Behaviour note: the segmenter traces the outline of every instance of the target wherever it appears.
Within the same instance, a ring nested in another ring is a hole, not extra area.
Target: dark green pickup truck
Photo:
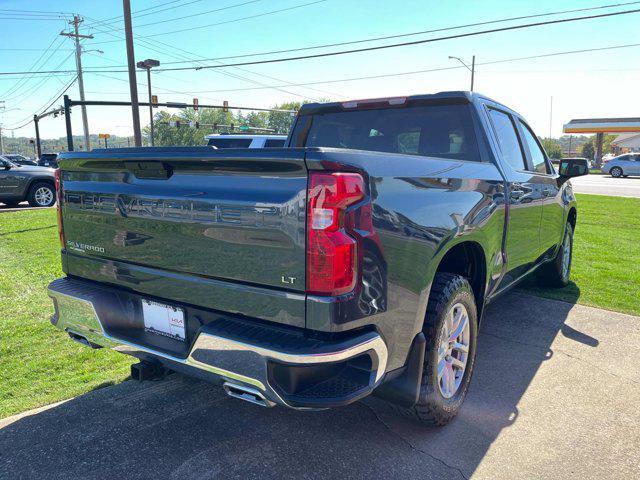
[[[568,177],[587,174],[587,164],[577,159],[563,162],[557,174],[525,119],[510,109],[478,94],[449,92],[438,94],[302,106],[288,139],[288,148],[214,150],[210,148],[151,148],[103,150],[61,154],[58,175],[60,236],[65,277],[51,283],[48,290],[56,309],[52,322],[73,339],[93,348],[109,347],[142,359],[132,371],[141,380],[169,368],[222,384],[229,395],[264,406],[281,405],[304,410],[343,406],[374,393],[426,422],[444,424],[458,412],[467,392],[474,366],[478,330],[486,304],[530,273],[537,272],[542,282],[561,287],[568,283],[577,207]]]

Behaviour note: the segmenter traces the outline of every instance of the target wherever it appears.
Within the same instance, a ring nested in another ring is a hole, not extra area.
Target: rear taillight
[[[64,249],[66,244],[63,228],[62,219],[62,213],[63,191],[62,185],[61,172],[60,168],[55,169],[55,186],[57,202],[57,207],[56,205],[57,212],[58,230],[59,240],[62,248]]]
[[[364,179],[359,173],[319,173],[311,172],[309,177],[307,212],[306,282],[307,292],[320,295],[333,296],[350,292],[354,289],[358,275],[358,243],[356,238],[349,234],[354,223],[348,216],[347,208],[365,198]]]

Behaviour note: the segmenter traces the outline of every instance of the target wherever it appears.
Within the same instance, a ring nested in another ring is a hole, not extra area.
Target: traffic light
[[[224,100],[226,101],[223,101],[223,112],[227,113],[229,109],[228,108],[228,101]]]
[[[193,107],[194,111],[197,111],[198,109],[199,101],[198,103],[198,98],[193,98]]]

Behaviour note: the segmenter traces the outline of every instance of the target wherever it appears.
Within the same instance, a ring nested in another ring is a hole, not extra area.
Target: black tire
[[[435,278],[431,289],[423,331],[427,340],[422,378],[419,399],[416,405],[409,409],[400,409],[402,413],[426,425],[445,425],[457,415],[465,399],[474,368],[478,328],[476,303],[472,288],[467,280],[463,276],[447,273],[438,273]],[[445,330],[444,326],[447,314],[458,304],[462,304],[468,313],[469,333],[469,341],[466,365],[458,388],[450,398],[446,398],[441,391],[440,381],[438,377],[438,350]]]
[[[553,260],[540,267],[538,274],[538,280],[541,285],[556,288],[563,288],[567,286],[569,282],[572,262],[573,240],[573,228],[571,223],[567,222],[563,238],[563,242],[560,247],[558,252]],[[569,256],[567,270],[563,269],[567,251]],[[567,247],[566,242],[568,242],[568,249]]]
[[[623,176],[623,172],[622,168],[618,167],[612,167],[610,171],[610,175],[615,178],[619,178]]]
[[[27,198],[28,202],[31,207],[49,207],[54,205],[56,200],[56,195],[54,186],[52,184],[45,182],[35,182],[30,188]],[[41,198],[43,198],[40,194],[43,190],[48,190],[51,194],[46,196],[47,200],[45,201]]]

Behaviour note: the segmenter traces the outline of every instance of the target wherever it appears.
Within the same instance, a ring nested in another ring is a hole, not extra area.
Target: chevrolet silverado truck
[[[569,282],[577,207],[568,177],[589,173],[584,159],[563,161],[557,174],[532,130],[520,114],[477,93],[448,92],[436,94],[302,106],[284,148],[215,150],[209,147],[113,149],[62,154],[57,172],[58,216],[64,276],[48,286],[56,310],[51,322],[74,340],[92,348],[109,347],[141,359],[131,373],[142,380],[163,371],[178,371],[221,384],[230,396],[268,407],[278,405],[307,410],[344,406],[373,393],[425,423],[444,425],[461,409],[474,368],[479,325],[487,304],[533,271],[543,283],[561,288]]]

